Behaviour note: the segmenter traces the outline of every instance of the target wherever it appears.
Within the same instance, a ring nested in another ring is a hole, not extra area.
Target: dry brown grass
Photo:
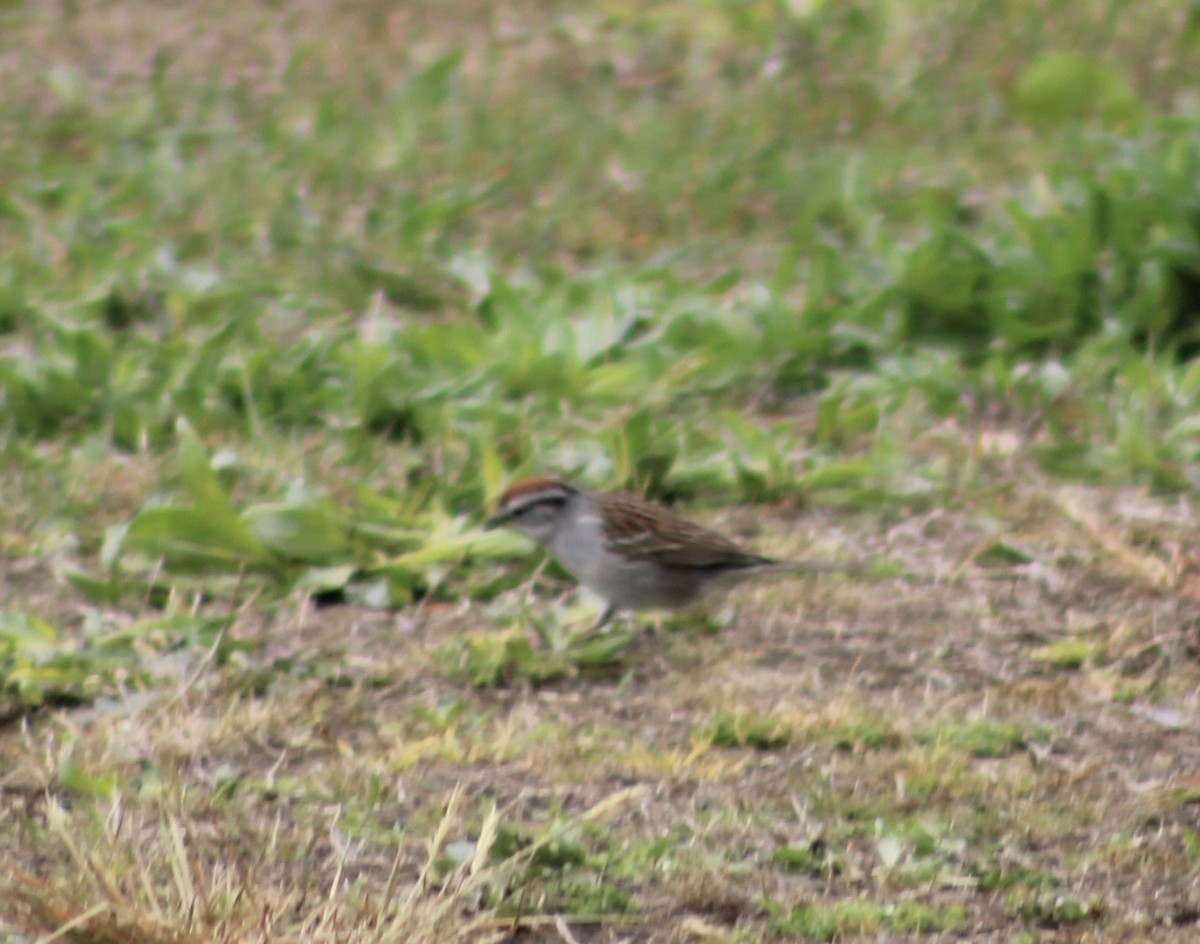
[[[170,473],[161,456],[73,453],[73,445],[14,443],[0,459],[0,584],[4,603],[76,633],[90,608],[117,628],[165,611],[230,614],[223,638],[251,642],[249,651],[146,648],[151,684],[138,677],[79,706],[0,705],[0,931],[21,940],[97,942],[388,941],[745,941],[800,936],[798,909],[839,917],[834,939],[916,937],[916,928],[885,924],[898,905],[919,906],[929,940],[1194,941],[1200,913],[1200,595],[1194,501],[1153,497],[1138,489],[1067,488],[1045,478],[1017,453],[976,463],[940,504],[890,514],[746,509],[757,542],[777,553],[841,552],[901,564],[904,577],[811,579],[750,589],[729,599],[719,634],[668,629],[640,635],[615,673],[478,691],[457,680],[443,651],[465,635],[515,623],[517,603],[425,603],[394,614],[319,605],[305,596],[247,600],[233,586],[107,607],[86,603],[61,580],[62,558],[95,553],[106,525],[127,520]],[[536,255],[573,265],[599,251],[647,258],[712,221],[691,199],[686,165],[644,192],[575,190],[622,171],[574,154],[573,181],[517,165],[523,130],[588,86],[589,70],[611,65],[622,91],[679,101],[680,126],[702,123],[712,94],[738,101],[719,69],[749,66],[708,29],[716,6],[610,4],[609,15],[652,23],[655,36],[634,54],[601,28],[603,17],[571,20],[565,5],[442,3],[139,4],[10,4],[0,12],[0,130],[14,140],[45,118],[57,156],[86,165],[95,142],[73,126],[71,101],[45,80],[45,63],[79,73],[92,120],[101,123],[161,65],[172,89],[217,79],[231,126],[279,115],[286,128],[311,129],[310,100],[375,104],[441,53],[461,48],[464,74],[499,130],[517,130],[465,161],[472,180],[506,183],[471,213],[472,239],[523,265]],[[1024,57],[1047,47],[1091,51],[1138,63],[1130,78],[1149,102],[1191,88],[1195,53],[1179,42],[1186,5],[1160,0],[1105,22],[1099,3],[1044,2],[1027,5],[962,4],[969,18],[892,35],[869,77],[862,61],[798,30],[782,53],[811,66],[811,87],[794,104],[792,148],[826,137],[864,148],[920,142],[929,129],[879,116],[914,99],[957,149],[944,160],[899,162],[892,195],[965,173],[989,181],[1037,170],[1048,149],[1001,107]],[[770,274],[791,214],[737,175],[705,277],[735,266]],[[361,476],[321,434],[287,448],[274,437],[240,446],[250,488],[266,491],[305,473],[336,500],[352,494]],[[328,184],[330,234],[356,231],[376,195]],[[47,214],[34,249],[74,278],[79,274]],[[435,189],[447,165],[418,147],[410,185]],[[211,235],[213,207],[201,200],[173,236]],[[559,587],[538,583],[533,606],[551,608]],[[0,230],[0,256],[32,251]],[[1003,44],[992,16],[1023,31]]]
[[[543,689],[471,690],[448,679],[442,647],[489,620],[481,607],[427,606],[417,619],[291,600],[272,614],[245,614],[231,634],[262,640],[254,654],[221,667],[192,656],[172,689],[78,710],[39,713],[4,732],[0,836],[11,851],[0,909],[9,926],[79,940],[466,940],[518,938],[600,940],[758,939],[790,908],[866,898],[961,910],[952,931],[979,940],[1010,940],[1021,928],[1084,940],[1189,940],[1199,910],[1197,830],[1200,606],[1187,562],[1196,521],[1188,506],[1132,492],[1068,489],[1040,482],[970,497],[959,506],[885,520],[812,512],[791,523],[759,515],[764,543],[799,548],[816,543],[907,562],[908,578],[873,581],[827,578],[755,589],[729,600],[734,615],[716,637],[668,631],[639,641],[617,681],[576,678]],[[713,743],[714,720],[729,715],[772,722],[786,742],[769,751]],[[608,884],[629,898],[633,914],[589,917],[564,875],[597,893]],[[568,836],[588,850],[588,865],[529,870],[538,852]],[[1023,548],[1037,563],[1006,564],[983,552],[998,541]],[[812,850],[814,869],[791,871],[778,862],[779,849]],[[497,831],[516,830],[526,845],[488,854]],[[1086,644],[1080,663],[1057,664],[1063,642]],[[883,836],[899,836],[899,862],[881,859]],[[517,916],[498,918],[488,905],[500,895]]]

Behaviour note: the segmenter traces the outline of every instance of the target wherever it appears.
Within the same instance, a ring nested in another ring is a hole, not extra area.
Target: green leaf
[[[565,653],[570,663],[580,668],[606,668],[623,665],[626,652],[633,641],[633,636],[628,630],[610,630],[605,632],[586,632],[571,640],[566,647]]]
[[[622,400],[626,399],[630,389],[644,387],[647,381],[644,368],[640,363],[632,362],[601,363],[587,371],[583,393],[587,396],[601,398],[615,396]]]
[[[57,783],[66,791],[86,796],[106,797],[111,795],[116,783],[115,774],[94,775],[89,773],[75,761],[72,755],[68,753],[61,758],[57,773]]]
[[[506,687],[523,680],[541,684],[563,678],[568,672],[568,666],[559,658],[534,650],[530,641],[517,631],[469,635],[447,654],[452,660],[452,674],[478,688]]]
[[[63,573],[68,582],[78,591],[92,601],[103,603],[117,603],[122,595],[122,587],[118,582],[112,579],[102,579],[75,567],[67,566],[63,568]]]
[[[861,460],[843,460],[832,462],[798,477],[796,484],[804,490],[813,491],[859,486],[875,471],[871,463]]]
[[[1079,640],[1065,640],[1059,642],[1035,648],[1028,655],[1033,661],[1049,663],[1063,668],[1078,669],[1091,657],[1094,647],[1091,643]]]
[[[977,554],[974,559],[975,565],[984,568],[1005,567],[1032,563],[1035,559],[1031,554],[1007,542],[999,540],[989,545]]]
[[[1014,106],[1018,113],[1029,120],[1040,123],[1053,123],[1086,118],[1097,112],[1108,119],[1117,120],[1131,116],[1138,106],[1138,101],[1126,78],[1114,69],[1085,56],[1065,53],[1045,53],[1028,65],[1018,80],[1013,97]]]
[[[706,733],[716,747],[738,747],[749,746],[762,750],[773,750],[786,746],[793,735],[790,726],[774,716],[760,716],[747,712],[720,710],[714,718]]]
[[[243,520],[257,540],[283,558],[315,563],[329,563],[351,553],[352,548],[347,531],[324,506],[316,505],[292,505],[273,503],[252,506],[243,513]]]
[[[437,278],[431,273],[424,273],[420,276],[404,272],[394,271],[361,260],[353,265],[354,272],[371,291],[381,291],[391,304],[419,311],[434,311],[446,304],[449,284],[445,277]]]
[[[504,559],[529,555],[531,548],[527,540],[512,532],[499,530],[490,532],[476,531],[431,541],[420,549],[397,556],[387,561],[377,569],[383,571],[394,569],[405,570],[418,569],[441,563],[458,561],[468,555],[481,559]]]
[[[349,582],[357,572],[357,566],[349,565],[344,565],[324,567],[312,567],[302,573],[296,580],[296,587],[315,593],[322,593],[344,589]]]
[[[193,428],[185,418],[179,417],[176,423],[176,434],[178,441],[177,455],[182,481],[197,508],[203,509],[207,514],[236,520],[238,515],[225,489],[211,466],[207,454]]]
[[[106,530],[99,557],[102,569],[115,579],[120,555],[129,527],[129,522],[109,526]]]
[[[58,650],[58,632],[53,626],[37,617],[13,610],[1,610],[0,615],[0,655],[7,651],[26,659],[40,660],[53,655]]]
[[[228,519],[220,515],[211,515],[197,508],[185,507],[161,507],[141,511],[130,524],[125,540],[131,548],[154,557],[162,556],[179,565],[224,565],[232,567],[244,562],[261,564],[272,560],[269,552],[239,519]]]
[[[504,489],[504,468],[498,453],[493,444],[486,440],[480,444],[480,468],[484,490],[485,500],[490,506],[497,501]]]

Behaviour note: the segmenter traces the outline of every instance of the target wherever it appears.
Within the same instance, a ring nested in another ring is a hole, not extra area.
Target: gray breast
[[[579,497],[587,503],[572,510],[571,519],[557,530],[547,545],[547,551],[582,584],[609,602],[623,609],[635,609],[680,606],[689,603],[699,595],[700,583],[684,574],[671,572],[648,559],[631,560],[607,551],[607,542],[599,512],[594,503],[584,495]]]

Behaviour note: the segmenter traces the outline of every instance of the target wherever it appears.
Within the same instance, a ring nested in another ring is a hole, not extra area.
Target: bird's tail
[[[854,575],[861,575],[868,572],[868,568],[860,562],[820,560],[805,560],[799,561],[764,558],[764,569],[782,572],[805,573],[844,573]]]

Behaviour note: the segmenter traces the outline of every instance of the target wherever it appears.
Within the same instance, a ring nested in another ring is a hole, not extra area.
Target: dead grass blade
[[[1152,556],[1140,553],[1127,545],[1120,537],[1079,506],[1078,501],[1071,496],[1055,496],[1054,503],[1064,515],[1075,524],[1131,577],[1155,589],[1167,588],[1173,584],[1171,569],[1167,564]]]

